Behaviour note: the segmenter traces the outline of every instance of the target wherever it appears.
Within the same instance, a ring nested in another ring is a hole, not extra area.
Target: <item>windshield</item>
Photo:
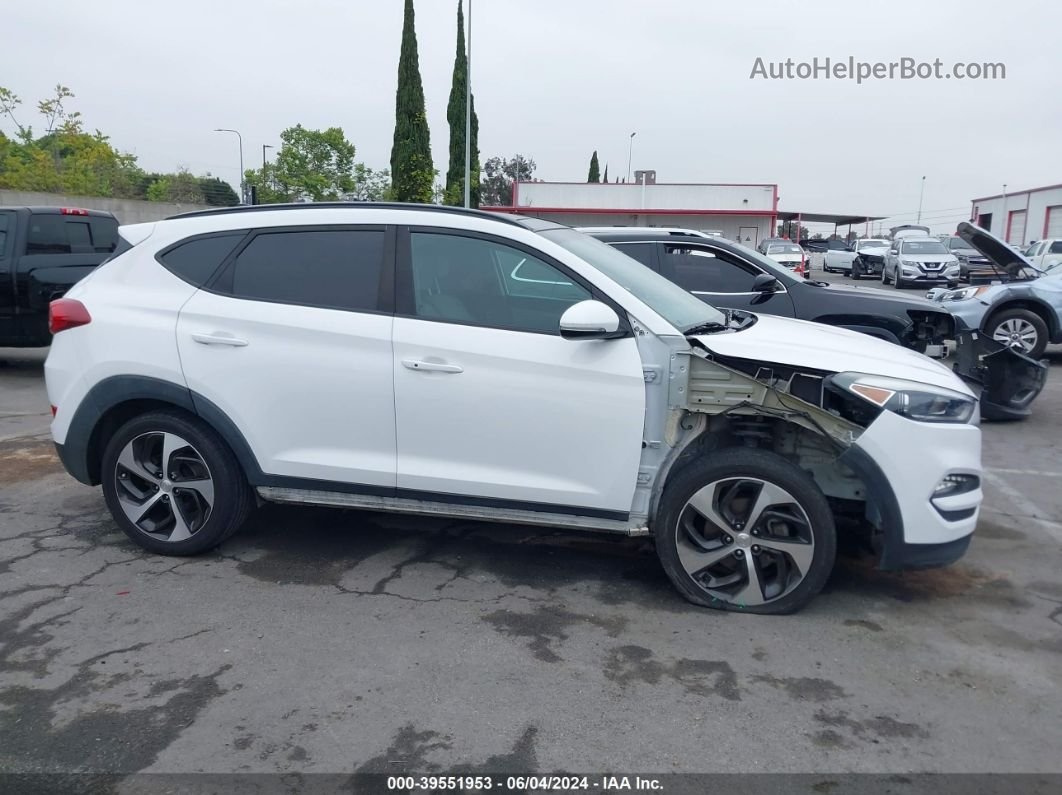
[[[861,240],[856,242],[856,251],[860,250],[874,248],[883,248],[888,246],[887,241],[874,239],[876,240]]]
[[[726,315],[627,255],[590,236],[569,228],[542,231],[542,236],[563,247],[587,262],[623,287],[674,326],[682,331],[707,323],[726,324]]]
[[[941,242],[933,240],[917,240],[915,241],[905,241],[903,244],[903,254],[944,254],[948,253]]]
[[[784,245],[772,245],[768,247],[767,254],[774,254],[789,253],[798,254],[802,253],[802,249],[798,246],[793,244],[786,244]]]
[[[954,237],[949,240],[948,245],[951,250],[960,249],[971,249],[971,245],[959,237]]]

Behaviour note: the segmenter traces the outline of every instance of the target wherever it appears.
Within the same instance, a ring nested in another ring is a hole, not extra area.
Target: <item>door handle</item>
[[[460,366],[438,362],[434,362],[410,359],[403,359],[401,364],[408,369],[420,371],[426,371],[448,373],[462,373],[464,369]]]
[[[206,345],[223,345],[235,347],[241,347],[249,345],[247,341],[221,332],[216,332],[212,334],[206,334],[194,333],[190,336],[195,342]]]

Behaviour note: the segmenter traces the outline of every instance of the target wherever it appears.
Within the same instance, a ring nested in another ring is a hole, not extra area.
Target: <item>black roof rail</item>
[[[286,203],[230,206],[193,211],[170,216],[165,220],[218,215],[237,214],[283,210],[329,209],[388,209],[418,211],[425,211],[472,216],[517,226],[523,226],[514,217],[499,213],[487,212],[482,210],[443,205],[394,202],[331,201],[327,202]]]

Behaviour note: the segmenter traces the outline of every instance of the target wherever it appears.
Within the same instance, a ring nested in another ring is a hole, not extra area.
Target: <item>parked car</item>
[[[438,206],[321,204],[210,210],[120,229],[125,250],[50,305],[55,338],[45,366],[57,451],[68,472],[84,483],[99,484],[115,521],[136,544],[158,553],[187,556],[216,546],[243,524],[256,499],[530,523],[629,535],[651,533],[663,568],[682,595],[698,605],[758,613],[786,613],[804,605],[822,588],[834,563],[838,515],[851,515],[873,528],[884,568],[945,564],[965,553],[983,500],[976,397],[948,368],[910,350],[846,330],[748,312],[719,310],[590,236],[554,223]]]
[[[1062,270],[1045,274],[1004,242],[977,226],[964,222],[959,225],[959,235],[1009,277],[1009,281],[1000,284],[968,287],[949,291],[931,291],[930,297],[948,308],[965,327],[982,332],[991,339],[1020,351],[1033,359],[1041,357],[1048,343],[1062,343]]]
[[[613,227],[592,233],[712,305],[817,322],[861,332],[938,358],[945,356],[947,343],[961,343],[954,318],[944,307],[924,299],[876,289],[801,280],[772,260],[746,247],[724,240],[704,240],[691,235],[683,239],[673,230],[665,234],[652,229]],[[977,350],[978,356],[963,360],[958,372],[979,393],[982,416],[988,419],[1020,419],[1030,415],[1030,405],[1043,387],[1043,369],[1038,363],[990,341],[970,339],[963,350]],[[1027,385],[1038,382],[1040,386],[1032,391]]]
[[[885,254],[881,275],[881,281],[884,286],[891,282],[898,290],[913,285],[937,284],[944,283],[951,287],[957,286],[960,278],[959,260],[938,239],[909,235],[893,239]]]
[[[1035,267],[1046,273],[1062,268],[1062,239],[1045,239],[1029,246],[1024,253],[1025,258]]]
[[[804,278],[809,277],[810,269],[807,265],[807,256],[804,251],[799,245],[792,243],[776,243],[768,246],[765,253],[767,257],[773,260],[792,272],[800,272]]]
[[[90,272],[114,252],[118,238],[118,222],[111,213],[93,210],[53,207],[0,207],[0,347],[37,347],[50,345],[51,337],[48,328],[48,303],[61,296],[76,282]]]
[[[768,246],[778,244],[786,244],[790,242],[787,238],[773,237],[768,237],[763,240],[756,246],[756,250],[762,254],[766,253]],[[687,232],[694,230],[686,230]]]
[[[986,280],[990,280],[998,275],[991,261],[959,236],[947,236],[942,240],[948,252],[958,259],[960,278],[961,282],[976,283]]]
[[[828,272],[839,272],[848,274],[857,280],[863,275],[880,275],[884,251],[888,249],[889,241],[881,239],[860,239],[843,248],[832,249],[827,251],[824,258],[824,270]],[[858,267],[852,268],[856,259],[860,259]]]

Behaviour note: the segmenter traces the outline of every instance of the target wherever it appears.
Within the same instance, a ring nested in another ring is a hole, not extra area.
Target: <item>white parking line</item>
[[[1048,516],[1048,513],[1039,508],[1029,500],[1027,496],[1009,484],[1001,477],[993,472],[983,471],[984,477],[1003,493],[1009,500],[1015,509],[1034,514],[1026,518],[1038,525],[1058,542],[1062,543],[1062,523],[1040,517]]]
[[[1018,469],[993,468],[992,472],[996,473],[1009,474],[1026,475],[1043,477],[1062,478],[1062,472],[1053,472],[1036,470]]]

